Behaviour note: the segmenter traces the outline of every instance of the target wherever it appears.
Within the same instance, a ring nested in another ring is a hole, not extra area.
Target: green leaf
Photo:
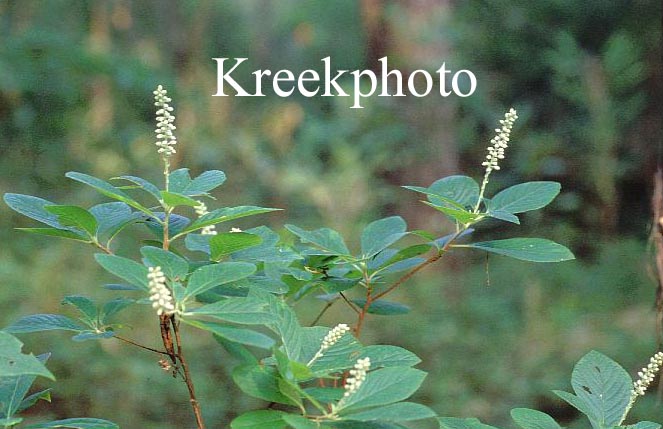
[[[97,205],[90,208],[90,212],[96,219],[98,223],[97,234],[98,237],[104,236],[109,239],[112,238],[124,228],[130,224],[139,220],[141,215],[139,212],[132,212],[130,207],[126,204],[122,202],[111,202]]]
[[[63,238],[76,240],[81,241],[87,243],[91,242],[90,238],[84,235],[68,230],[59,229],[53,228],[15,228],[16,230],[35,234],[40,235]]]
[[[283,414],[282,418],[291,428],[296,429],[320,429],[320,424],[304,417],[299,415],[291,414]]]
[[[563,429],[552,417],[545,413],[539,411],[523,408],[516,408],[511,411],[511,416],[518,425],[524,429]]]
[[[240,364],[251,364],[255,365],[259,363],[257,358],[244,346],[235,342],[229,341],[222,337],[214,335],[214,340],[218,343],[232,356],[240,362]]]
[[[361,352],[362,356],[370,358],[372,368],[387,367],[407,367],[414,366],[421,362],[421,359],[413,353],[401,347],[390,345],[369,345],[371,346],[364,347]]]
[[[359,412],[346,414],[344,417],[351,420],[360,421],[380,421],[399,422],[419,420],[436,417],[436,413],[432,409],[420,404],[409,402],[399,402],[382,407],[372,408],[368,410]]]
[[[19,413],[35,405],[39,400],[43,400],[51,403],[51,395],[50,393],[52,389],[49,388],[35,393],[28,396],[23,399],[17,409],[15,413]]]
[[[181,231],[175,236],[180,236],[202,228],[208,226],[241,218],[254,215],[281,210],[282,209],[267,208],[252,206],[239,206],[237,207],[230,207],[217,209],[199,218]]]
[[[217,235],[212,236],[209,242],[210,251],[212,260],[218,261],[223,257],[238,251],[242,250],[261,244],[263,240],[259,235],[252,234],[245,232],[230,232],[226,233],[217,233]]]
[[[274,346],[275,342],[273,339],[266,335],[249,329],[234,327],[212,322],[182,319],[183,322],[200,329],[208,331],[229,341],[250,346],[266,349],[269,349]]]
[[[224,172],[219,170],[210,170],[204,172],[190,182],[190,184],[184,189],[182,193],[189,196],[198,196],[207,195],[208,192],[223,184],[226,180],[226,176]]]
[[[142,178],[128,175],[124,175],[117,178],[118,179],[122,179],[133,183],[137,185],[144,190],[153,196],[157,201],[161,201],[161,195],[159,190],[157,186],[146,180]]]
[[[648,421],[643,421],[630,425],[622,426],[623,428],[628,429],[660,429],[661,425],[660,424]]]
[[[447,200],[451,200],[462,207],[471,207],[475,205],[479,199],[480,187],[472,178],[466,176],[454,175],[445,178],[439,179],[427,188],[405,187],[406,188],[427,194],[430,202],[437,205],[442,205],[449,204]]]
[[[119,429],[118,425],[109,421],[95,418],[69,418],[71,419],[66,419],[42,423],[39,423],[27,426],[26,429],[43,429],[58,428],[81,429]]]
[[[49,201],[36,197],[28,195],[8,193],[4,195],[4,202],[13,210],[28,217],[57,229],[67,229],[60,224],[56,215],[45,210],[45,206],[51,206],[56,204]]]
[[[0,418],[0,424],[4,427],[12,427],[22,422],[24,418],[16,417],[13,417],[9,418]]]
[[[87,185],[93,188],[102,194],[106,196],[125,203],[134,208],[151,216],[152,212],[109,183],[105,181],[83,173],[73,172],[69,172],[64,175],[69,178]]]
[[[118,313],[130,305],[135,303],[135,300],[126,298],[116,298],[104,304],[100,312],[99,317],[102,324],[107,324],[112,316]]]
[[[618,364],[599,352],[593,351],[584,356],[575,366],[572,375],[571,383],[576,396],[571,405],[575,406],[580,405],[579,410],[586,414],[595,429],[611,428],[619,424],[630,399],[633,383],[627,372]],[[561,398],[568,401],[569,393]]]
[[[309,243],[315,246],[326,254],[350,256],[350,253],[342,237],[337,231],[327,228],[322,228],[312,231],[305,230],[293,225],[286,224],[284,227],[297,236],[304,243]]]
[[[68,304],[73,306],[77,308],[82,314],[85,321],[90,327],[94,327],[96,325],[98,314],[97,308],[93,301],[86,297],[82,296],[75,295],[73,296],[68,296],[63,299],[62,304]]]
[[[502,210],[513,214],[536,210],[546,206],[559,194],[561,187],[559,183],[547,181],[537,181],[535,182],[527,182],[510,187],[496,194],[492,199],[492,206],[493,210]]]
[[[216,264],[208,265],[199,268],[192,273],[189,280],[184,299],[197,295],[220,285],[230,283],[248,277],[256,271],[256,266],[252,264],[244,262],[225,262]]]
[[[440,429],[496,429],[495,427],[485,424],[481,423],[478,419],[474,418],[461,418],[443,417],[439,417]]]
[[[410,307],[399,303],[384,300],[380,299],[380,300],[372,302],[368,309],[368,313],[380,315],[399,315],[408,313],[410,311]],[[354,299],[351,301],[360,307],[363,308],[366,303],[366,299]]]
[[[161,191],[160,194],[162,199],[164,203],[170,207],[184,206],[195,207],[200,205],[200,202],[185,195],[173,192]]]
[[[88,211],[80,207],[71,205],[50,205],[44,207],[45,210],[56,215],[60,224],[66,227],[74,227],[86,232],[91,237],[95,236],[97,229],[97,221],[93,215]]]
[[[347,420],[342,420],[338,421],[331,421],[327,423],[331,428],[338,429],[409,429],[407,427],[397,423],[378,421],[373,421],[367,422]]]
[[[194,315],[204,315],[218,319],[234,323],[247,324],[262,324],[269,323],[274,321],[274,316],[268,310],[263,302],[254,299],[237,297],[235,298],[227,298],[189,311],[187,314]]]
[[[103,254],[95,254],[96,261],[105,269],[109,272],[123,279],[132,285],[139,287],[145,291],[149,290],[147,275],[149,270],[145,266],[129,259],[115,255]]]
[[[0,377],[17,377],[29,375],[34,376],[40,376],[55,380],[53,375],[43,364],[38,358],[31,354],[23,354],[21,351],[23,343],[12,335],[5,331],[0,331]]]
[[[30,388],[36,379],[36,375],[21,375],[13,377],[0,377],[0,416],[11,418],[15,414],[19,411]],[[41,364],[45,364],[50,355],[46,354],[35,357]]]
[[[235,368],[232,373],[233,380],[242,391],[250,396],[268,401],[291,405],[295,405],[292,401],[280,392],[279,385],[280,376],[276,368],[270,366],[258,365],[243,365]]]
[[[339,401],[344,396],[345,390],[344,388],[326,388],[313,387],[304,389],[306,393],[318,401],[322,403],[330,403]]]
[[[339,403],[339,415],[345,415],[351,411],[390,404],[404,400],[411,396],[420,386],[426,376],[425,372],[413,368],[405,367],[382,368],[367,374],[366,379],[359,389]]]
[[[172,280],[177,279],[185,279],[189,270],[189,263],[183,258],[171,252],[157,247],[149,246],[145,246],[140,249],[141,253],[152,266],[159,266],[167,277]]]
[[[62,330],[78,332],[86,330],[87,329],[70,318],[65,316],[54,314],[37,314],[33,315],[22,317],[12,324],[3,330],[12,334],[19,333],[30,333],[54,330]]]
[[[407,226],[405,221],[399,216],[394,216],[371,222],[363,231],[361,237],[361,249],[363,258],[371,258],[397,241],[407,234],[406,232]]]
[[[281,411],[271,410],[258,410],[249,412],[243,414],[233,420],[230,425],[231,429],[287,429],[287,424],[283,421],[282,417],[285,413]]]
[[[575,259],[574,255],[565,247],[559,244],[549,240],[538,238],[513,238],[509,239],[473,243],[462,246],[483,250],[488,252],[495,253],[521,260],[535,262],[560,262]]]
[[[469,211],[468,210],[449,207],[445,205],[439,205],[431,202],[423,201],[426,204],[432,207],[448,216],[453,219],[453,220],[465,225],[475,222],[482,216],[482,214]]]
[[[168,190],[190,196],[203,196],[208,195],[208,191],[210,191],[224,183],[226,179],[225,173],[219,170],[211,170],[204,172],[193,180],[191,180],[188,169],[184,168],[175,171],[170,174],[170,186]]]

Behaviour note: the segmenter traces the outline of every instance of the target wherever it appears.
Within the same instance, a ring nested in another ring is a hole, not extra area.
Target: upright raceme
[[[167,92],[160,84],[155,91],[153,91],[155,101],[154,105],[158,108],[156,112],[157,128],[155,131],[157,140],[155,144],[159,148],[158,153],[167,158],[176,153],[175,147],[177,140],[173,133],[176,128],[174,124],[175,116],[171,113],[173,109],[169,104],[172,100],[167,96]]]

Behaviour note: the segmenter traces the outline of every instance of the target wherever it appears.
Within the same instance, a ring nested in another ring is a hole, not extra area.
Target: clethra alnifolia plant
[[[211,192],[225,182],[227,176],[220,170],[205,171],[193,178],[187,168],[172,169],[172,159],[178,149],[174,110],[166,90],[160,85],[154,92],[156,111],[156,150],[164,169],[160,186],[137,176],[121,175],[108,181],[74,171],[65,176],[92,188],[111,200],[87,208],[58,204],[30,195],[6,194],[3,200],[14,210],[45,225],[18,229],[25,232],[73,240],[91,247],[100,266],[120,280],[104,286],[123,295],[101,305],[77,293],[62,300],[78,312],[78,318],[57,314],[39,314],[23,317],[0,332],[0,426],[8,428],[22,425],[20,412],[51,395],[46,391],[27,395],[36,376],[54,377],[43,365],[47,356],[24,355],[14,334],[59,330],[74,332],[73,340],[115,340],[155,353],[155,372],[165,370],[186,384],[196,428],[205,429],[204,415],[189,367],[183,324],[209,334],[236,358],[231,377],[244,394],[266,401],[264,407],[240,415],[229,424],[232,429],[290,428],[403,429],[412,421],[428,419],[446,429],[488,429],[476,419],[441,418],[428,406],[408,401],[427,375],[415,367],[421,360],[412,352],[395,345],[364,345],[360,340],[366,318],[408,313],[409,307],[386,299],[395,289],[451,251],[478,250],[532,262],[561,262],[574,258],[565,246],[538,237],[480,241],[470,240],[478,225],[489,219],[520,224],[519,214],[546,207],[560,192],[559,183],[544,181],[521,183],[486,197],[491,174],[500,170],[517,116],[515,109],[508,110],[488,148],[481,186],[469,176],[456,175],[440,179],[427,187],[405,186],[423,196],[425,203],[453,223],[452,233],[409,231],[403,218],[394,215],[369,223],[360,234],[358,250],[350,250],[340,233],[326,227],[310,231],[288,223],[280,233],[261,225],[242,231],[233,222],[242,218],[268,214],[278,209],[255,206],[215,207]],[[652,382],[662,362],[659,352],[634,384],[622,367],[597,352],[591,352],[578,363],[571,378],[575,393],[556,393],[587,416],[595,429],[611,428],[622,425],[634,404]],[[154,333],[163,345],[153,349],[124,336],[116,319],[130,309],[154,320]],[[560,429],[550,416],[535,410],[515,409],[512,416],[523,429]],[[116,429],[114,422],[90,418],[76,418],[28,426],[34,428]],[[140,246],[140,260],[129,259],[132,250],[117,247],[115,237],[142,227],[154,237]],[[311,324],[302,324],[293,306],[304,299],[319,307],[319,314]],[[347,319],[330,328],[319,324],[328,309],[335,305],[347,307]],[[657,429],[658,424],[641,422],[638,429]],[[297,240],[293,242],[280,234],[293,234]],[[224,421],[215,427],[229,427]]]

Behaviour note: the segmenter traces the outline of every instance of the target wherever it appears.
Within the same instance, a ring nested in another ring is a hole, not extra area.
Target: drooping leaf
[[[380,315],[385,315],[389,316],[394,315],[399,315],[408,313],[411,307],[398,303],[381,299],[373,302],[372,301],[368,309],[368,313]],[[366,303],[366,299],[362,298],[358,298],[351,301],[363,309]]]
[[[0,377],[16,377],[29,375],[36,376],[40,376],[55,380],[53,375],[43,364],[38,358],[31,354],[23,354],[21,350],[23,343],[6,331],[0,331]]]
[[[400,422],[420,420],[436,417],[436,413],[432,409],[420,404],[409,402],[400,402],[380,407],[372,408],[368,410],[350,413],[343,415],[347,419],[358,421],[377,421]]]
[[[248,277],[256,271],[256,266],[252,264],[244,262],[225,262],[216,264],[208,265],[199,268],[192,273],[189,280],[184,299],[197,295],[220,285],[230,283]]]
[[[149,291],[147,275],[149,270],[145,266],[129,259],[115,255],[101,254],[95,254],[95,258],[100,265],[109,272],[119,277],[133,285],[139,287],[143,290]]]
[[[66,205],[48,205],[43,208],[50,213],[56,215],[60,224],[66,227],[73,227],[86,232],[90,236],[95,236],[97,229],[97,222],[94,216],[88,211],[78,206]]]
[[[523,408],[516,408],[511,411],[511,417],[521,428],[526,429],[563,429],[552,417],[545,413],[535,410]]]
[[[345,415],[352,411],[390,404],[404,400],[410,397],[420,386],[426,376],[425,372],[413,368],[405,367],[393,367],[380,369],[368,373],[364,382],[358,390],[344,400],[339,405],[339,415]]]
[[[293,429],[320,429],[321,427],[319,423],[308,419],[300,415],[292,414],[283,414],[282,419]]]
[[[45,429],[58,428],[81,429],[119,429],[118,425],[109,421],[95,418],[69,418],[71,419],[66,419],[48,422],[33,424],[25,427],[28,429]]]
[[[12,324],[4,329],[4,331],[12,334],[21,333],[30,333],[54,330],[62,330],[78,332],[86,330],[86,328],[70,318],[62,315],[52,314],[36,314],[34,315],[26,316],[22,317]]]
[[[525,261],[538,262],[560,262],[575,259],[574,255],[565,247],[559,244],[549,240],[538,238],[510,238],[512,239],[497,240],[484,242],[472,243],[464,246],[502,255]]]
[[[536,181],[523,183],[507,188],[495,195],[492,199],[492,208],[495,210],[505,211],[513,214],[536,210],[546,206],[559,194],[561,187],[560,183],[547,181]]]
[[[41,400],[51,402],[51,395],[50,393],[52,389],[51,388],[36,392],[24,398],[20,403],[20,404],[16,410],[16,413],[19,413],[31,407]]]
[[[361,237],[361,250],[363,258],[371,258],[397,241],[406,235],[407,223],[399,216],[392,216],[372,222],[363,230]]]
[[[245,232],[229,232],[227,233],[217,233],[217,235],[212,236],[209,242],[210,251],[211,255],[211,259],[217,261],[226,256],[238,251],[246,249],[258,245],[262,243],[262,238],[258,235]]]
[[[189,263],[183,258],[167,250],[161,248],[150,246],[145,246],[140,249],[141,254],[153,266],[159,266],[167,277],[171,279],[183,279],[187,276],[189,269]]]

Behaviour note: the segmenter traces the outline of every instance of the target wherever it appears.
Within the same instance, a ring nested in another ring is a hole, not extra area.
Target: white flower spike
[[[473,211],[477,214],[482,200],[487,183],[488,185],[490,173],[494,170],[500,170],[499,161],[505,158],[505,150],[508,146],[510,139],[510,134],[516,119],[518,118],[516,110],[512,108],[505,114],[504,119],[499,121],[501,128],[495,129],[496,135],[491,141],[491,145],[487,149],[488,153],[485,160],[481,165],[486,167],[484,176],[478,200]]]
[[[157,140],[155,144],[158,148],[158,153],[167,158],[176,153],[175,147],[177,140],[173,132],[176,128],[174,124],[175,116],[171,113],[173,109],[169,104],[172,100],[167,96],[167,92],[160,84],[155,91],[153,91],[155,101],[154,105],[158,108],[156,112],[157,128],[155,132]]]
[[[313,357],[308,363],[307,366],[311,366],[315,361],[323,356],[324,351],[328,349],[339,341],[343,336],[345,334],[350,331],[350,327],[346,324],[339,324],[329,331],[322,341],[320,348]]]
[[[205,204],[201,201],[198,201],[199,205],[195,207],[194,208],[198,216],[201,217],[209,213],[207,208]],[[217,231],[216,230],[215,225],[210,225],[203,228],[202,227],[201,234],[204,235],[217,235]]]
[[[152,307],[156,309],[158,315],[169,314],[173,314],[175,311],[175,307],[173,299],[169,289],[166,287],[166,278],[160,267],[148,267],[148,283],[150,295],[149,299],[152,303]]]

